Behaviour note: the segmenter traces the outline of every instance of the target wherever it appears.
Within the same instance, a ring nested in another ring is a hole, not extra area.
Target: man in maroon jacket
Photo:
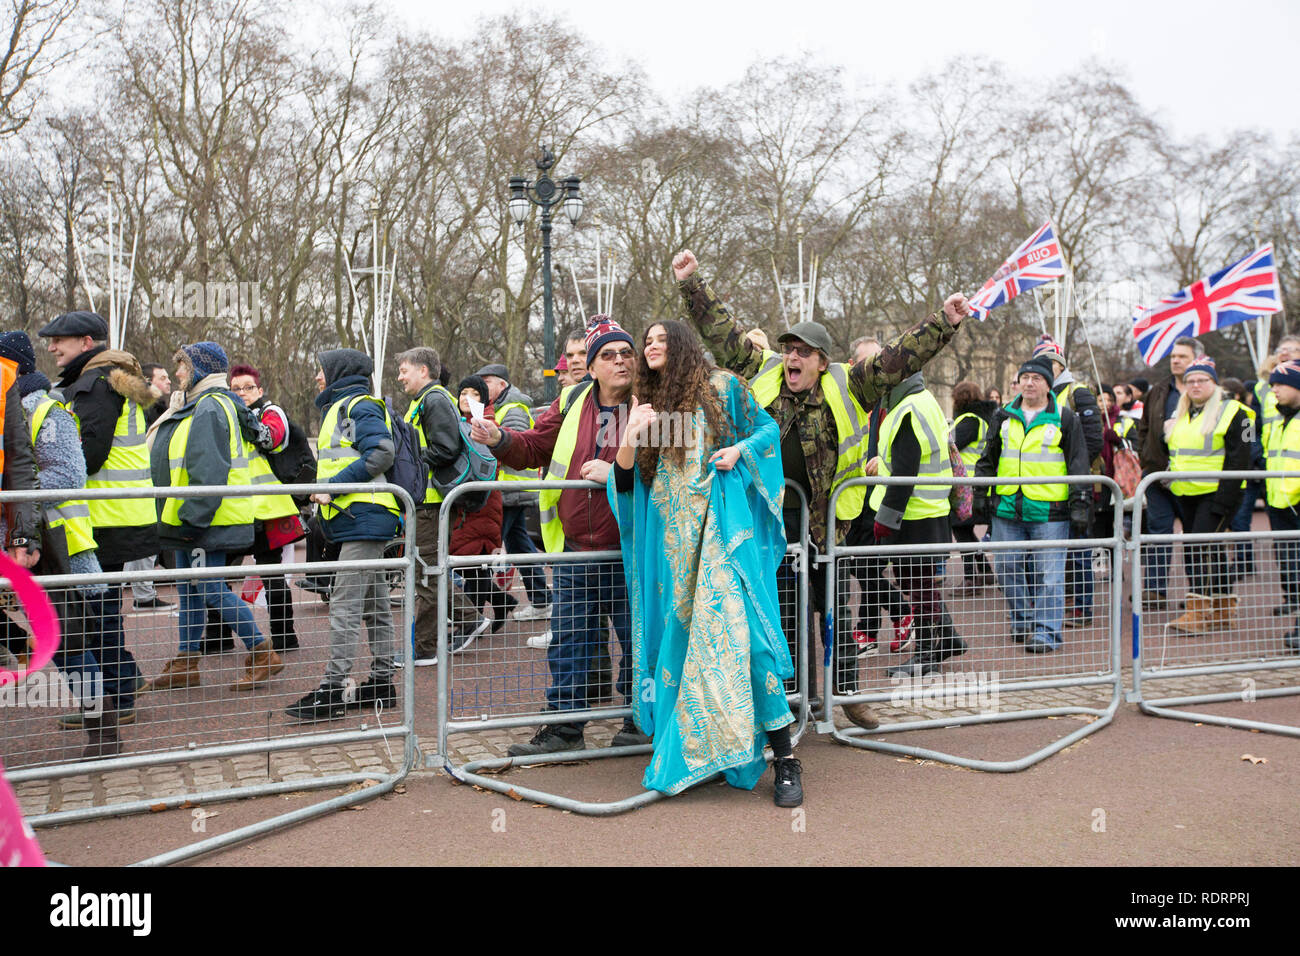
[[[502,429],[490,420],[475,420],[471,436],[489,446],[502,464],[515,469],[547,467],[550,479],[583,479],[604,484],[620,443],[628,409],[637,351],[630,335],[606,315],[593,316],[586,331],[587,370],[592,378],[565,389],[527,432]],[[554,564],[552,629],[554,638],[547,651],[552,682],[547,692],[548,710],[572,711],[588,709],[594,661],[607,641],[606,616],[612,621],[623,652],[616,691],[630,705],[631,628],[622,560],[609,560]],[[619,551],[619,531],[603,488],[562,490],[556,508],[565,552]],[[585,748],[582,721],[574,721],[544,725],[529,743],[509,747],[510,756],[526,756]],[[629,718],[614,739],[615,747],[649,742]],[[562,441],[561,431],[567,421],[571,423]],[[573,446],[567,447],[569,434],[575,434]]]

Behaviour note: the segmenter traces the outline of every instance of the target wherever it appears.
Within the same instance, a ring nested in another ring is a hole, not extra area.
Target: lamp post
[[[556,362],[552,291],[551,258],[551,220],[553,207],[561,204],[572,225],[577,223],[583,209],[583,201],[579,191],[580,178],[576,176],[564,177],[558,184],[549,177],[548,172],[556,161],[549,146],[541,146],[541,155],[535,163],[540,175],[536,182],[530,183],[523,177],[512,177],[509,182],[510,189],[509,210],[516,223],[522,226],[532,204],[541,208],[541,226],[543,253],[544,351],[546,366],[544,370],[545,398],[548,402],[554,399],[556,394],[554,366]]]

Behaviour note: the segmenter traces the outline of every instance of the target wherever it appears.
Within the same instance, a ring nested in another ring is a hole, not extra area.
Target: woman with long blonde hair
[[[1213,358],[1202,356],[1184,371],[1182,392],[1173,417],[1164,425],[1170,457],[1169,471],[1187,473],[1248,470],[1250,466],[1252,421],[1246,407],[1222,394]],[[1183,555],[1188,588],[1185,612],[1169,626],[1178,631],[1199,636],[1231,625],[1235,618],[1237,596],[1232,594],[1224,545],[1217,542],[1183,544]],[[1242,499],[1243,480],[1189,478],[1172,479],[1168,488],[1178,502],[1184,534],[1226,533]]]

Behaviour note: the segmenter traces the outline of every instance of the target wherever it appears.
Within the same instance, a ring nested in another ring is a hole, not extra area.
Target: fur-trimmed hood
[[[161,395],[160,391],[145,380],[142,369],[137,359],[130,353],[121,350],[107,349],[92,357],[83,368],[83,373],[99,368],[110,368],[107,377],[108,384],[117,393],[143,407],[151,406]]]

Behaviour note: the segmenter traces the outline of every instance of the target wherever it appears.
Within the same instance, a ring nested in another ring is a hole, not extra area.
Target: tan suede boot
[[[264,638],[261,643],[254,646],[244,662],[245,672],[230,688],[235,691],[250,691],[267,684],[272,676],[284,670],[285,666],[273,647],[270,641]]]
[[[201,686],[199,666],[201,655],[196,653],[181,653],[175,658],[166,664],[161,674],[146,686],[146,690],[162,690]]]
[[[1239,596],[1234,594],[1225,594],[1212,597],[1212,610],[1210,626],[1217,629],[1229,628],[1235,625],[1239,600]]]
[[[1189,592],[1186,597],[1186,610],[1181,616],[1170,623],[1169,628],[1190,635],[1206,634],[1211,630],[1214,619],[1214,603],[1211,598],[1194,592]]]

